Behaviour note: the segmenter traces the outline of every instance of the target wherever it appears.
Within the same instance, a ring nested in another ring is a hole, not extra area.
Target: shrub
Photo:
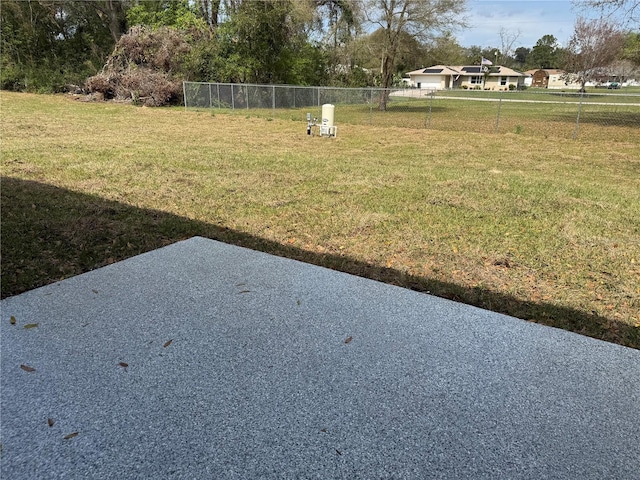
[[[4,90],[20,91],[25,88],[24,75],[20,67],[16,65],[13,64],[9,65],[3,65],[0,69],[0,88]]]

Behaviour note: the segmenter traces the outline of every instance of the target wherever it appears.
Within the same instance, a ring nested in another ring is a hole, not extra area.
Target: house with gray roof
[[[427,68],[422,68],[408,73],[410,87],[431,90],[443,90],[455,88],[490,90],[507,90],[516,88],[523,85],[526,75],[504,66],[453,66],[438,65]]]

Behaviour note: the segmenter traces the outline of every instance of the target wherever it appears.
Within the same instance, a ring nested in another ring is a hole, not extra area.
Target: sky
[[[461,29],[454,34],[460,44],[465,47],[476,45],[483,47],[501,47],[500,31],[503,27],[509,34],[520,34],[512,48],[521,46],[532,48],[541,37],[547,34],[555,35],[561,47],[565,45],[571,36],[576,18],[581,14],[587,18],[598,18],[597,12],[580,10],[572,4],[571,0],[539,0],[535,1],[519,0],[468,0],[468,7],[467,16],[469,28]]]

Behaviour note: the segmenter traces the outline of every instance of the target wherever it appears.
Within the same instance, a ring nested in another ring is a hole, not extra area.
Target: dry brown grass
[[[640,144],[628,141],[591,142],[564,140],[547,141],[515,134],[496,135],[341,124],[337,140],[306,136],[304,119],[295,122],[284,120],[102,104],[81,104],[65,98],[2,93],[3,174],[11,180],[3,182],[3,296],[157,247],[154,237],[162,244],[198,233],[405,286],[639,348],[640,340]],[[36,251],[46,244],[46,256]],[[38,202],[50,210],[42,214]],[[68,244],[79,250],[70,254]]]

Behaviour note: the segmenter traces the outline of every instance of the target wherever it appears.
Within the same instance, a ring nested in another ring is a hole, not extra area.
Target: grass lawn
[[[577,89],[553,89],[531,88],[526,90],[516,91],[464,90],[466,89],[447,90],[434,92],[436,97],[489,98],[499,99],[497,98],[525,100],[532,101],[574,102],[625,103],[640,103],[640,87],[626,87],[619,89],[612,89],[587,87],[585,94],[580,94]]]
[[[360,98],[361,104],[343,104],[339,90],[333,99],[328,93],[322,102],[336,103],[336,123],[341,124],[406,127],[421,129],[492,134],[497,133],[510,133],[526,136],[537,136],[543,139],[568,139],[609,141],[614,140],[640,142],[640,95],[602,94],[581,102],[574,96],[564,97],[562,92],[542,93],[515,92],[447,91],[430,98],[391,96],[386,113],[377,110],[377,96],[370,105]],[[291,109],[237,109],[232,113],[236,115],[305,121],[307,111],[315,117],[321,118],[320,106]],[[215,115],[231,113],[229,109],[214,109],[210,111]],[[200,102],[209,103],[208,98],[201,98]],[[259,98],[253,101],[250,96],[250,103],[258,103]]]
[[[388,282],[640,349],[640,143],[625,134],[610,134],[608,139],[562,139],[504,133],[498,135],[461,131],[341,124],[337,109],[338,139],[307,137],[304,116],[296,119],[138,107],[103,103],[82,103],[63,96],[0,93],[2,119],[2,297],[9,296],[198,234]]]

